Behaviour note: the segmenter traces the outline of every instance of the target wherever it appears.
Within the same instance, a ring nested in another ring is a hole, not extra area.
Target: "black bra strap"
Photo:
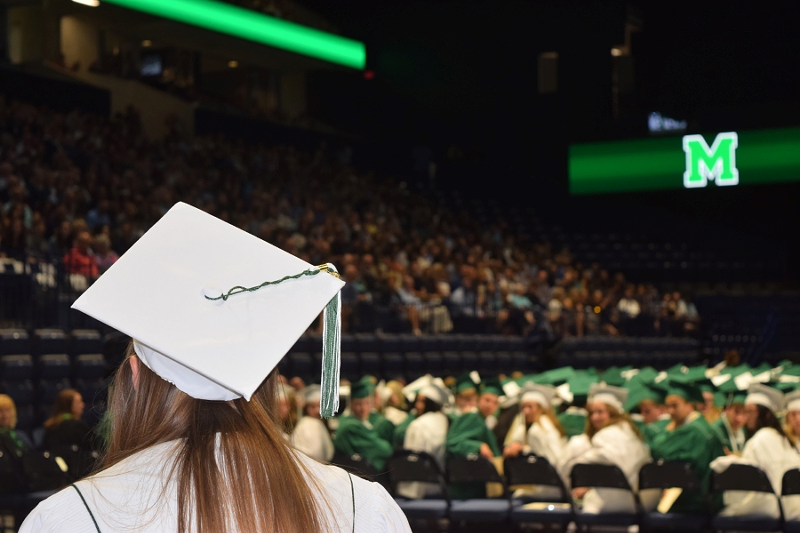
[[[101,533],[100,529],[94,516],[85,499],[81,492],[75,484],[69,485],[76,490],[80,497],[94,524],[96,529],[97,533]],[[352,480],[351,483],[352,485]]]

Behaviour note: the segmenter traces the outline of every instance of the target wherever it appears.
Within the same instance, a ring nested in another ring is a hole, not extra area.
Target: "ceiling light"
[[[231,68],[237,68],[238,66],[238,61],[234,60],[232,60],[228,62],[228,67]]]
[[[623,55],[623,52],[621,48],[617,47],[613,47],[611,50],[611,55],[615,57],[618,57]]]
[[[143,40],[141,44],[142,44],[143,47],[148,47],[152,46],[152,41],[150,40]]]
[[[97,7],[101,4],[99,0],[72,0],[73,2],[84,5],[92,7]]]

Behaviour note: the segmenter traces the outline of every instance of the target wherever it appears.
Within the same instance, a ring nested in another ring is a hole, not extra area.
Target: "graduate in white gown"
[[[503,454],[506,457],[514,457],[523,454],[533,454],[546,458],[553,466],[557,465],[560,460],[567,442],[564,431],[552,410],[551,403],[555,393],[555,388],[548,385],[536,385],[528,383],[523,388],[520,399],[521,411],[518,422],[513,424],[506,439],[506,443]]]
[[[435,460],[443,473],[445,466],[445,446],[450,420],[442,411],[447,402],[447,392],[433,384],[429,384],[419,391],[416,398],[415,405],[416,412],[421,414],[409,424],[404,439],[403,448],[412,451],[429,453]],[[401,483],[398,487],[398,493],[406,497],[418,499],[430,495],[435,495],[439,493],[439,488],[433,484],[415,483]]]
[[[786,395],[785,399],[786,407],[785,419],[783,428],[786,435],[800,454],[800,390],[796,390]]]
[[[800,455],[784,433],[777,416],[783,407],[784,401],[783,394],[776,389],[760,384],[751,384],[745,402],[746,426],[753,436],[745,443],[741,457],[734,455],[728,455],[715,459],[710,466],[716,472],[723,472],[732,464],[738,463],[756,466],[766,473],[776,493],[780,494],[783,476],[786,471],[795,468],[800,468]],[[765,515],[777,518],[780,514],[779,504],[773,495],[762,493],[738,491],[728,491],[722,496],[725,507],[720,514],[725,516],[756,515]],[[800,506],[797,497],[783,498],[784,515],[787,520],[797,520],[800,516]]]
[[[641,467],[652,461],[650,453],[641,436],[623,409],[629,390],[595,383],[589,390],[587,429],[583,434],[571,438],[560,463],[558,469],[568,487],[572,468],[578,464],[602,464],[618,466],[623,472],[635,492],[638,486],[638,474]],[[582,510],[587,513],[636,512],[634,498],[630,492],[621,489],[574,487],[572,491],[575,498],[582,501]],[[657,503],[657,494],[648,494],[643,503],[648,510],[653,509]]]
[[[334,454],[334,446],[325,422],[320,417],[320,385],[310,385],[301,392],[304,399],[303,415],[300,419],[291,435],[291,443],[295,448],[310,457],[320,462],[329,462]]]
[[[155,532],[199,533],[344,532],[411,532],[404,514],[382,486],[352,476],[340,468],[318,463],[293,449],[283,438],[277,416],[278,362],[324,308],[321,415],[333,416],[338,408],[339,293],[343,285],[331,265],[313,266],[249,234],[191,206],[178,203],[72,304],[74,308],[129,335],[133,339],[109,389],[107,452],[98,472],[46,498],[26,517],[20,533]]]

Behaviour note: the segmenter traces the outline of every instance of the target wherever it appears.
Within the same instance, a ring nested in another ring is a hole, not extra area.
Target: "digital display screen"
[[[570,193],[576,195],[678,189],[693,189],[755,185],[771,183],[800,181],[800,128],[720,132],[712,134],[675,136],[647,139],[570,145],[568,167]]]

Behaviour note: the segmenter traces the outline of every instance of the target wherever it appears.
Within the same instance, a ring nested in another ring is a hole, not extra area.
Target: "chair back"
[[[720,473],[712,472],[711,481],[712,490],[717,491],[748,491],[775,494],[774,490],[765,472],[755,466],[740,464],[731,464],[724,472]]]
[[[686,490],[700,490],[702,487],[698,477],[691,469],[689,464],[681,462],[663,461],[664,460],[643,465],[639,473],[639,490],[654,489],[678,488]]]
[[[375,481],[379,474],[376,468],[365,458],[359,454],[349,455],[337,452],[331,460],[331,464],[338,466],[351,473],[358,476],[371,481]]]
[[[447,464],[448,480],[451,484],[468,483],[498,483],[502,485],[504,495],[509,494],[505,480],[497,471],[493,463],[483,456],[473,455],[466,456],[458,456],[450,458]]]
[[[546,458],[533,455],[522,455],[517,457],[506,458],[504,462],[504,472],[509,486],[518,485],[529,485],[552,486],[556,487],[560,489],[563,501],[572,501],[559,474]]]
[[[71,480],[67,473],[66,469],[62,470],[62,467],[56,462],[56,458],[48,451],[29,451],[22,456],[24,472],[31,490],[35,492],[60,489],[69,484]]]
[[[632,491],[629,482],[620,468],[614,465],[592,464],[575,464],[571,473],[571,487],[610,488]]]
[[[445,498],[449,499],[445,478],[433,456],[424,452],[416,452],[409,450],[398,450],[388,462],[387,467],[390,482],[391,492],[394,496],[397,491],[397,484],[403,482],[417,482],[430,483],[439,486]]]
[[[782,486],[781,495],[784,496],[796,495],[800,494],[800,469],[795,468],[787,471],[785,473],[782,480]]]

